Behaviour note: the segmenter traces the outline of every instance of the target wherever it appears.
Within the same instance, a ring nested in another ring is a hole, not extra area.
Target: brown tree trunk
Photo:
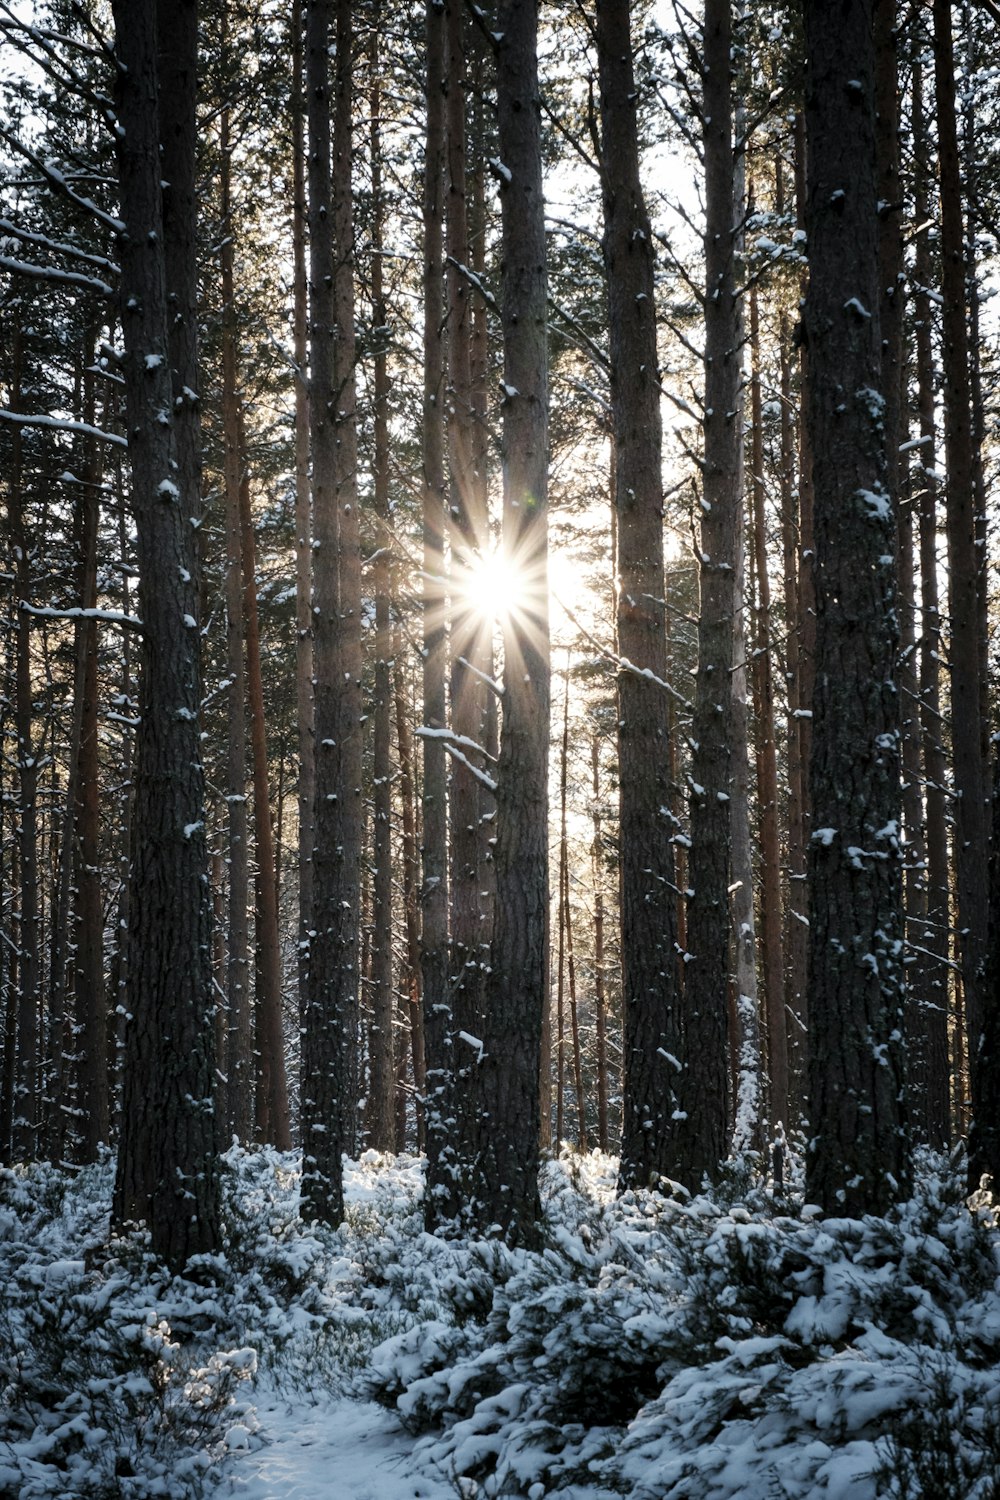
[[[593,809],[593,834],[592,857],[594,889],[594,981],[596,1044],[598,1139],[600,1151],[609,1151],[607,1012],[605,969],[604,902],[602,872],[602,824],[600,804],[599,745],[597,731],[592,734],[591,749]]]
[[[810,845],[810,1142],[807,1157],[807,1195],[831,1214],[883,1213],[908,1181],[904,1105],[899,749],[899,711],[894,679],[897,655],[895,498],[887,493],[879,325],[878,223],[874,123],[874,53],[871,0],[832,10],[820,0],[806,0],[807,231],[811,267],[803,321],[809,350],[809,397],[813,463],[817,629],[810,779],[813,827]]]
[[[701,526],[699,640],[692,736],[688,921],[684,1003],[688,1070],[683,1078],[682,1105],[687,1118],[677,1173],[688,1188],[697,1188],[704,1173],[715,1174],[726,1151],[726,998],[729,968],[730,801],[732,794],[732,671],[741,443],[740,404],[742,326],[736,281],[736,232],[734,156],[732,143],[731,8],[728,0],[707,0],[704,31],[704,72],[706,236],[704,471]]]
[[[392,820],[391,715],[392,709],[390,596],[391,580],[391,547],[389,481],[389,384],[386,333],[388,315],[383,292],[382,256],[385,211],[382,186],[381,106],[378,45],[380,11],[376,8],[372,37],[372,71],[370,135],[372,190],[372,253],[370,274],[375,354],[373,377],[374,431],[374,508],[379,527],[373,583],[375,598],[375,687],[373,737],[374,785],[373,970],[373,1009],[370,1046],[370,1144],[378,1151],[393,1151],[395,1142],[395,1074],[393,1026],[396,996],[393,987]]]
[[[336,0],[334,159],[332,173],[328,64],[330,40],[330,0],[315,0],[309,11],[307,82],[310,110],[310,263],[312,342],[311,424],[313,433],[315,734],[317,755],[314,824],[313,912],[308,1000],[303,1048],[302,1098],[304,1158],[303,1185],[304,1212],[334,1225],[343,1217],[342,1153],[355,1132],[350,1077],[356,1050],[358,1004],[360,848],[362,828],[360,658],[360,562],[358,512],[354,302],[354,236],[351,182],[353,23],[351,0]]]
[[[430,0],[426,9],[427,112],[423,212],[423,332],[424,366],[422,445],[423,594],[422,598],[423,726],[433,734],[423,740],[422,837],[422,954],[423,1024],[426,1062],[425,1119],[427,1170],[424,1204],[427,1229],[439,1231],[455,1221],[460,1208],[455,1158],[448,1117],[454,1059],[450,989],[448,981],[448,880],[445,752],[440,734],[447,726],[446,687],[447,653],[444,575],[445,482],[443,449],[445,385],[443,335],[443,194],[445,142],[444,75],[444,11]]]
[[[228,916],[225,988],[227,1016],[227,1128],[243,1143],[249,1143],[254,1132],[256,1072],[249,962],[249,870],[246,721],[245,625],[243,601],[243,568],[240,493],[242,460],[238,385],[236,309],[234,299],[234,236],[231,195],[231,128],[229,108],[222,111],[220,130],[220,170],[222,237],[220,260],[223,307],[222,332],[222,399],[226,536],[226,594],[228,705],[227,744],[227,814]]]
[[[973,1119],[976,1112],[976,1068],[983,1017],[978,978],[984,956],[987,915],[987,828],[981,718],[979,572],[976,544],[974,458],[971,421],[970,367],[961,172],[957,141],[954,54],[949,0],[933,0],[934,48],[939,152],[943,310],[942,338],[947,476],[946,520],[949,566],[951,705],[953,772],[956,797],[956,852],[959,928],[962,933],[961,968],[969,1056]],[[979,1164],[970,1153],[970,1183],[977,1186]]]
[[[760,938],[768,1085],[768,1117],[772,1132],[788,1123],[789,1093],[788,1058],[782,954],[782,908],[777,759],[772,662],[772,620],[765,510],[763,433],[757,293],[753,288],[748,299],[752,369],[751,380],[751,487],[753,554],[757,594],[754,632],[753,675],[757,740],[757,799],[761,868]],[[794,625],[788,635],[794,638]]]
[[[918,1033],[924,1050],[917,1060],[917,1110],[930,1144],[941,1149],[948,1144],[950,1132],[950,1091],[948,1026],[950,909],[947,816],[946,766],[940,696],[941,622],[938,586],[938,542],[935,389],[932,302],[933,269],[927,227],[916,235],[914,293],[917,394],[920,440],[912,476],[919,498],[921,618],[919,680],[926,830],[926,916],[918,973],[924,1016]],[[927,226],[930,218],[931,154],[927,138],[922,67],[919,55],[914,59],[912,79],[912,132],[914,165],[914,215],[918,226]]]
[[[125,394],[136,528],[143,655],[135,771],[124,1101],[114,1205],[115,1224],[140,1219],[149,1223],[154,1251],[179,1268],[192,1253],[213,1253],[219,1245],[217,1154],[212,1103],[214,1055],[210,960],[210,919],[203,783],[198,726],[200,705],[198,564],[195,543],[199,509],[196,402],[185,393],[197,391],[193,212],[197,23],[193,4],[120,0],[115,5],[121,213],[126,226],[121,238]],[[163,213],[161,178],[170,182],[170,212]],[[157,20],[163,53],[157,64]]]
[[[502,735],[497,773],[496,846],[496,910],[482,1039],[479,1137],[471,1215],[477,1229],[498,1231],[510,1244],[538,1241],[539,1070],[548,941],[547,812],[550,686],[547,563],[547,284],[537,59],[537,0],[503,0],[498,11],[498,147],[504,170],[501,181],[503,288],[503,547],[507,558],[515,559],[524,588],[524,608],[508,618],[504,631],[505,660]]]
[[[660,414],[651,232],[640,180],[629,5],[626,0],[602,0],[596,9],[602,138],[603,252],[609,295],[611,387],[614,432],[617,577],[617,649],[624,663],[618,677],[621,933],[624,1043],[624,1112],[619,1183],[624,1189],[675,1174],[682,1048],[675,957],[676,916],[668,766],[669,714],[666,689]]]
[[[38,753],[33,734],[33,699],[30,614],[19,606],[31,602],[33,545],[30,541],[23,484],[22,439],[16,424],[11,435],[12,461],[8,500],[8,516],[15,563],[15,594],[19,611],[15,657],[15,695],[14,724],[17,747],[17,843],[19,868],[18,989],[13,1137],[14,1160],[33,1160],[36,1151],[39,1103],[38,1096],[40,983],[39,882],[37,833]],[[15,327],[13,338],[13,373],[11,399],[17,410],[23,410],[21,330]]]

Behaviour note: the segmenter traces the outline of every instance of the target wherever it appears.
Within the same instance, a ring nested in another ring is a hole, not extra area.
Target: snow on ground
[[[255,1392],[255,1405],[260,1428],[255,1449],[233,1454],[226,1465],[228,1471],[217,1492],[219,1500],[371,1500],[455,1500],[455,1489],[450,1480],[412,1472],[413,1438],[404,1431],[392,1413],[374,1403],[343,1397],[291,1398],[271,1386]]]
[[[682,1190],[614,1195],[615,1163],[608,1157],[566,1155],[543,1170],[544,1248],[530,1254],[490,1241],[439,1238],[423,1230],[421,1162],[367,1154],[347,1168],[347,1220],[336,1232],[299,1218],[299,1164],[294,1154],[233,1150],[225,1157],[226,1249],[173,1278],[152,1259],[143,1233],[108,1237],[112,1161],[73,1173],[42,1165],[0,1172],[0,1497],[36,1500],[478,1500],[517,1495],[529,1500],[766,1500],[993,1500],[1000,1491],[1000,1236],[991,1202],[966,1199],[959,1169],[940,1159],[921,1159],[914,1196],[881,1219],[836,1220],[759,1180],[753,1161],[733,1167],[716,1192],[693,1198]]]

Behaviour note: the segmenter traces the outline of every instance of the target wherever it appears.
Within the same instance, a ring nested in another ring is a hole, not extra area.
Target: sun
[[[524,611],[528,603],[528,589],[524,574],[513,559],[500,547],[492,547],[485,552],[477,554],[465,571],[460,590],[465,606],[488,621],[504,624]]]

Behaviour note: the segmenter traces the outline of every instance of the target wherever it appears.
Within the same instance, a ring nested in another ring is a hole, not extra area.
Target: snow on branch
[[[19,413],[7,410],[0,410],[0,420],[11,422],[25,427],[46,428],[89,436],[123,447],[128,447],[127,440],[124,436],[111,433],[87,423],[53,417],[41,414]]]
[[[108,284],[95,277],[89,277],[82,273],[26,262],[0,255],[0,268],[19,275],[79,287],[96,293],[101,296],[110,297],[114,291]]]
[[[143,623],[139,618],[119,612],[94,608],[72,607],[61,610],[50,607],[35,607],[22,600],[17,603],[19,611],[34,617],[71,620],[80,619],[92,619],[106,623],[140,631],[144,629]]]
[[[417,736],[426,739],[440,739],[458,747],[462,747],[482,756],[491,762],[496,763],[496,758],[476,741],[468,737],[454,733],[451,729],[443,728],[419,727],[416,731]]]

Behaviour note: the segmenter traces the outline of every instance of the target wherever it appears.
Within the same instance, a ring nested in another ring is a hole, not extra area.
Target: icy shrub
[[[881,1460],[874,1476],[881,1491],[895,1500],[930,1500],[934,1497],[962,1496],[967,1500],[1000,1500],[1000,1385],[995,1379],[963,1370],[954,1358],[946,1355],[932,1359],[912,1407],[892,1423],[888,1436],[878,1444]]]
[[[188,1497],[202,1494],[211,1464],[221,1456],[234,1429],[252,1430],[253,1417],[238,1399],[240,1384],[253,1373],[257,1359],[250,1348],[220,1348],[178,1330],[213,1323],[218,1305],[211,1287],[168,1279],[149,1254],[144,1236],[128,1236],[106,1243],[106,1205],[110,1191],[110,1168],[60,1178],[53,1167],[0,1174],[0,1195],[12,1214],[0,1239],[0,1277],[5,1289],[0,1321],[0,1491],[30,1500],[48,1496],[143,1500],[148,1496]]]

